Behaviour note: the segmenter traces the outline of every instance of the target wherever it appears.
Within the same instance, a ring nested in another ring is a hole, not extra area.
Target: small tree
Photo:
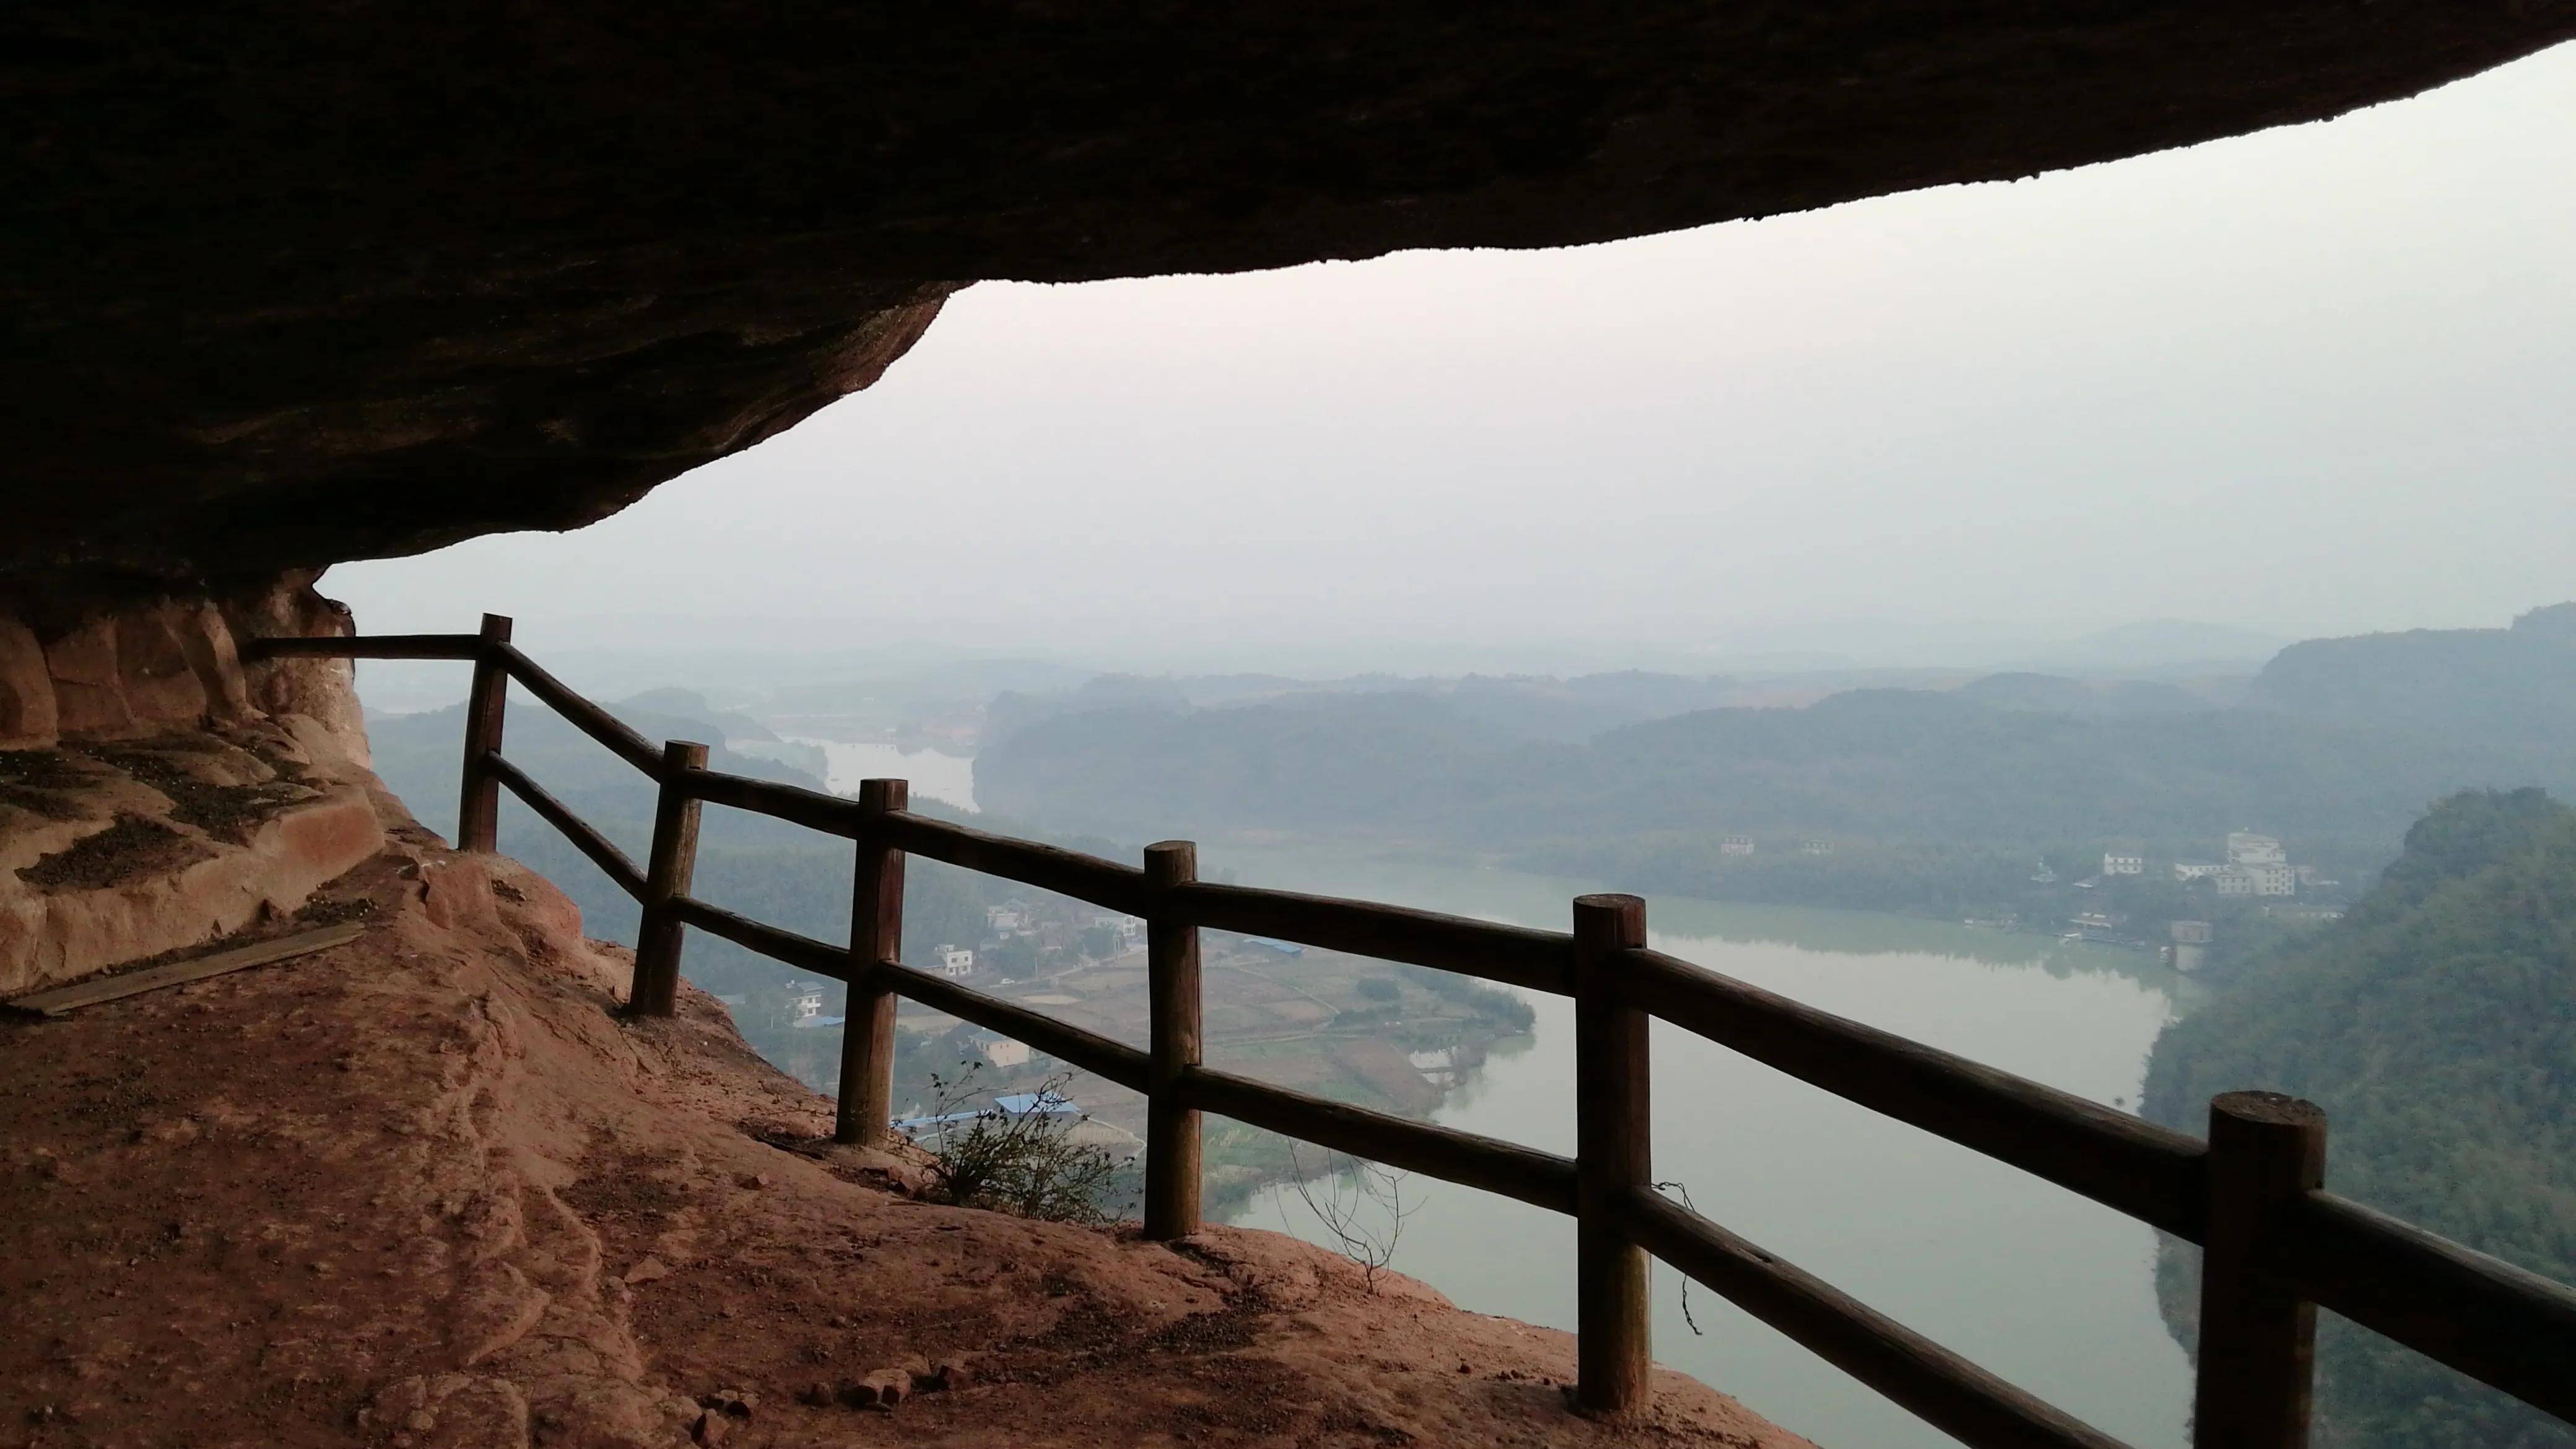
[[[1030,937],[1014,935],[1003,939],[985,955],[1001,978],[1007,980],[1024,980],[1037,973],[1038,947]]]
[[[1405,1222],[1420,1206],[1406,1207],[1401,1196],[1407,1173],[1341,1154],[1326,1153],[1327,1173],[1319,1179],[1309,1179],[1295,1144],[1290,1144],[1293,1189],[1347,1258],[1362,1268],[1366,1291],[1374,1292],[1378,1275],[1393,1259]]]

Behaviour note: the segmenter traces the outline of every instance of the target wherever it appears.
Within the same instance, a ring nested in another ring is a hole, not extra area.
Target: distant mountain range
[[[2167,671],[2180,667],[2214,668],[2240,666],[2263,660],[2291,642],[2286,636],[2232,625],[2179,620],[2157,620],[2126,624],[2094,632],[2031,652],[2031,667],[2121,672]]]
[[[2281,650],[2255,677],[2247,701],[2254,708],[2311,719],[2357,722],[2376,728],[2506,745],[2576,736],[2576,602],[2528,611],[2504,629],[2424,630],[2305,641]]]
[[[2376,865],[2428,802],[2462,788],[2576,784],[2576,605],[2527,614],[2510,629],[2447,631],[2294,644],[2262,669],[2241,706],[2175,683],[2016,672],[1973,678],[1954,688],[1847,689],[1799,709],[1743,705],[1767,685],[1737,678],[1626,674],[1567,679],[1345,680],[1328,686],[1236,678],[1223,692],[1187,680],[1103,679],[1057,696],[997,699],[977,769],[978,796],[991,808],[1065,827],[1128,835],[1261,831],[1373,835],[1490,852],[1662,834],[1727,834],[2029,851],[2100,839],[2203,855],[2225,831],[2253,827],[2292,838],[2300,857]]]

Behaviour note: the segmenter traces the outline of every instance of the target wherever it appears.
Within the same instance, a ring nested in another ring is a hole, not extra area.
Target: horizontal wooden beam
[[[484,756],[484,768],[587,856],[627,894],[641,901],[645,890],[644,876],[631,860],[609,840],[502,755],[492,752]]]
[[[1940,1430],[1974,1449],[2124,1449],[2122,1442],[2073,1418],[1803,1271],[1645,1187],[1631,1191],[1625,1216],[1627,1230],[1642,1247]]]
[[[683,924],[701,929],[759,954],[847,983],[851,976],[849,952],[845,948],[772,926],[692,897],[676,897],[671,903],[672,916]]]
[[[1425,966],[1560,995],[1572,994],[1572,941],[1570,935],[1364,901],[1238,886],[1196,883],[1172,891],[1169,904],[1194,925],[1294,941],[1311,946]]]
[[[1139,1093],[1148,1090],[1148,1056],[1141,1050],[998,999],[917,968],[887,962],[882,979],[900,995],[997,1032]]]
[[[2576,1422],[2576,1290],[2331,1193],[2312,1192],[2298,1205],[2279,1240],[2262,1243],[2263,1256],[2282,1265],[2281,1275],[2301,1296],[2560,1418]]]
[[[908,812],[896,811],[880,817],[888,845],[906,852],[1081,899],[1106,908],[1133,914],[1144,914],[1148,895],[1143,870],[1063,848],[1014,839]]]
[[[854,800],[778,782],[701,769],[687,771],[676,781],[684,792],[709,803],[764,815],[853,840],[864,831],[866,814]]]
[[[993,1030],[1131,1089],[1146,1090],[1145,1055],[1140,1050],[960,985],[917,968],[887,962],[886,986],[903,996]],[[672,904],[677,919],[764,955],[847,983],[851,978],[851,956],[844,948],[752,920],[695,898],[681,898]]]
[[[1630,1002],[1677,1025],[1844,1098],[2007,1163],[2196,1243],[2201,1238],[2206,1148],[2202,1141],[2039,1083],[1797,1002],[1650,949],[1622,952],[1616,990]]]
[[[1372,1162],[1495,1193],[1569,1216],[1575,1211],[1576,1167],[1572,1159],[1484,1136],[1415,1121],[1204,1068],[1190,1068],[1178,1078],[1187,1104]]]
[[[480,636],[469,634],[416,634],[408,635],[338,636],[278,636],[242,639],[238,646],[239,654],[248,663],[298,657],[330,657],[429,660],[470,660],[477,657],[481,644]]]
[[[568,722],[615,753],[646,776],[658,781],[664,772],[661,749],[601,707],[576,692],[534,662],[514,645],[500,644],[496,652],[513,679]]]

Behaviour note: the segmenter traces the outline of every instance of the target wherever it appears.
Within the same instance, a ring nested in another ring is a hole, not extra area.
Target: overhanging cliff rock
[[[221,6],[71,0],[17,8],[0,26],[11,157],[0,278],[17,331],[4,377],[17,420],[0,578],[126,580],[143,589],[207,589],[351,558],[411,553],[493,530],[578,526],[871,382],[919,336],[954,285],[982,277],[1059,280],[1263,267],[1421,247],[1566,245],[1813,207],[1909,188],[2023,175],[2339,113],[2470,74],[2576,34],[2572,0],[2029,4],[1248,5],[691,6],[473,0],[423,9],[280,0]]]

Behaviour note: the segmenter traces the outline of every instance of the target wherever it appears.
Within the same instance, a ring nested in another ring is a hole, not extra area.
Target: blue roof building
[[[1041,1116],[1074,1118],[1082,1115],[1078,1104],[1068,1097],[1053,1093],[1015,1093],[996,1096],[991,1108],[967,1110],[903,1119],[890,1124],[895,1130],[914,1135],[972,1121],[996,1112],[1005,1117]]]

